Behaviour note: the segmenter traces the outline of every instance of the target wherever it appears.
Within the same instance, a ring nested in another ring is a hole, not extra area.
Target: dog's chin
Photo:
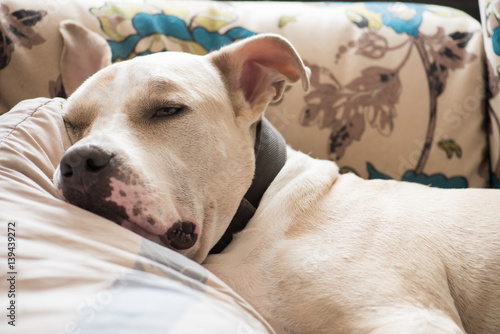
[[[146,230],[134,223],[129,221],[122,221],[121,226],[155,243],[179,253],[196,262],[201,263],[208,256],[209,250],[206,240],[203,240],[199,225],[191,222],[176,222],[168,229],[166,233],[160,235],[152,233]]]
[[[96,201],[91,196],[86,196],[77,190],[71,189],[62,189],[60,192],[64,200],[69,203],[107,219],[147,239],[176,251],[181,252],[193,248],[198,240],[199,228],[195,222],[178,220],[172,223],[164,223],[159,219],[152,216],[143,217],[138,215],[130,216],[125,208],[112,201]],[[159,229],[160,225],[165,227]]]
[[[157,209],[166,207],[155,202],[156,197],[153,191],[146,189],[141,179],[137,179],[133,182],[128,180],[124,181],[113,176],[104,177],[91,183],[87,182],[85,187],[71,183],[65,183],[58,169],[54,176],[54,184],[58,189],[62,199],[71,204],[109,220],[147,239],[187,256],[192,259],[202,257],[200,253],[200,245],[201,219],[192,213],[181,205],[171,206],[169,210]]]

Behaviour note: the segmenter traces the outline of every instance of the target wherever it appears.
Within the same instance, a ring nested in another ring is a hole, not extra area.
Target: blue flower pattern
[[[138,13],[132,18],[132,23],[137,33],[130,35],[122,41],[118,42],[114,41],[107,41],[112,51],[112,60],[125,59],[134,51],[138,42],[144,38],[154,34],[160,34],[173,37],[182,40],[196,42],[199,44],[208,52],[220,49],[222,46],[230,44],[236,40],[246,38],[255,35],[255,33],[240,27],[233,28],[222,34],[218,32],[209,32],[206,28],[198,26],[191,30],[187,26],[185,21],[176,16],[161,14],[156,14]],[[149,49],[139,55],[150,54]]]
[[[408,8],[414,15],[402,18],[395,11],[397,4],[391,3],[380,3],[376,2],[372,3],[367,2],[365,5],[369,11],[380,14],[384,25],[392,28],[396,32],[400,34],[405,33],[416,38],[418,35],[419,29],[422,23],[423,17],[423,13],[427,11],[432,12],[428,7],[420,4],[404,3],[405,9],[408,13]]]
[[[467,180],[463,177],[456,177],[448,178],[443,175],[439,173],[431,175],[421,174],[415,174],[415,171],[410,170],[405,172],[402,178],[402,181],[412,182],[427,185],[432,187],[445,188],[467,188],[468,184]],[[392,178],[376,170],[372,164],[368,162],[367,165],[367,169],[369,173],[369,179],[381,179],[388,180]]]

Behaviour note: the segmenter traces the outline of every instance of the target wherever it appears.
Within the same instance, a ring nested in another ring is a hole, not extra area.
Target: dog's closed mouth
[[[198,235],[195,231],[195,224],[191,222],[179,222],[174,223],[172,227],[169,228],[167,232],[163,235],[161,237],[162,240],[174,248],[181,250],[190,248],[197,242]]]

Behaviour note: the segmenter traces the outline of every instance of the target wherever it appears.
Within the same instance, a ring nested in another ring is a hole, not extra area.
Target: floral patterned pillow
[[[300,34],[300,28],[290,25],[281,32],[295,43],[312,71],[310,91],[287,105],[286,99],[281,107],[270,109],[270,114],[276,113],[281,121],[275,121],[282,132],[302,134],[287,139],[292,145],[314,155],[335,160],[344,171],[352,171],[366,178],[380,178],[410,181],[442,187],[489,187],[489,161],[484,106],[485,85],[482,41],[479,23],[461,12],[445,7],[405,3],[354,3],[336,7],[335,11],[329,12],[333,5],[324,5],[324,12],[312,14],[316,25],[323,26],[330,20],[335,22],[336,29],[326,36],[315,36],[313,45],[300,49],[304,42],[295,42],[294,36]],[[289,106],[303,105],[301,112],[296,116]]]
[[[66,2],[58,7],[45,5],[35,1],[3,0],[0,13],[7,24],[1,28],[4,38],[0,81],[0,114],[22,99],[38,96],[64,96],[64,89],[59,70],[61,43],[57,27],[62,19],[74,19],[101,35],[112,49],[113,62],[160,51],[181,51],[204,54],[236,40],[260,33],[278,33],[291,40],[311,70],[311,89],[304,93],[299,86],[290,87],[282,101],[269,107],[266,116],[283,134],[291,146],[317,157],[335,160],[343,171],[353,172],[365,178],[387,178],[411,181],[442,187],[490,187],[490,159],[484,102],[486,89],[483,78],[486,72],[481,26],[478,22],[460,11],[445,7],[407,3],[358,3],[188,2],[153,0],[98,0]]]

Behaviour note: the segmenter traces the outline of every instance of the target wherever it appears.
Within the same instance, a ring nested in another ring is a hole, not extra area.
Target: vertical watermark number
[[[17,245],[16,240],[16,232],[18,225],[17,221],[9,221],[7,227],[7,279],[8,285],[7,295],[8,299],[7,312],[7,323],[11,326],[16,326],[16,281],[17,277],[16,258]]]

